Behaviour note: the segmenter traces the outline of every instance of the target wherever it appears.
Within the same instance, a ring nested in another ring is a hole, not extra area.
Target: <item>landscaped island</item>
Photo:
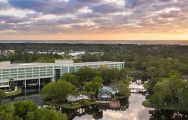
[[[116,69],[111,69],[104,67],[97,69],[92,69],[87,67],[83,67],[85,68],[82,68],[78,71],[74,73],[65,74],[58,80],[56,82],[50,83],[44,87],[42,91],[42,95],[47,104],[55,107],[61,109],[77,109],[81,107],[92,105],[97,103],[97,101],[102,101],[100,100],[109,101],[111,100],[116,101],[118,97],[119,98],[128,98],[130,94],[130,92],[128,88],[129,82],[132,79],[127,76],[127,72],[125,68],[120,70]]]
[[[7,90],[0,90],[0,105],[2,101],[2,100],[6,98],[9,98],[14,97],[22,93],[22,89],[15,86]]]
[[[22,89],[20,88],[15,87],[15,89],[14,90],[5,92],[6,97],[13,97],[18,95],[22,93]]]

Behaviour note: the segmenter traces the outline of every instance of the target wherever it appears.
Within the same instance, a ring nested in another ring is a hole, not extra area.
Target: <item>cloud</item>
[[[187,0],[0,0],[0,22],[1,30],[8,29],[13,29],[21,33],[23,32],[32,33],[34,32],[39,33],[67,33],[71,32],[80,33],[96,32],[104,33],[102,32],[117,33],[123,31],[133,33],[142,31],[143,32],[159,32],[163,31],[169,32],[180,31],[184,31],[183,27],[188,26],[187,18],[188,20],[188,5]]]
[[[0,16],[0,21],[1,21],[7,24],[12,24],[10,23],[17,24],[23,22],[28,21],[28,18],[20,18],[12,16],[8,16],[4,15],[5,16]]]
[[[94,5],[91,7],[90,7],[93,12],[96,13],[101,13],[106,14],[119,12],[124,11],[124,8],[121,6],[115,5],[112,3],[105,3],[107,4]]]
[[[10,25],[6,24],[2,24],[1,22],[0,26],[0,30],[5,30],[10,29]]]
[[[35,10],[33,11],[41,12],[45,14],[58,14],[73,13],[82,8],[88,5],[100,2],[100,0],[28,0],[8,0],[11,5],[17,8],[24,9]]]

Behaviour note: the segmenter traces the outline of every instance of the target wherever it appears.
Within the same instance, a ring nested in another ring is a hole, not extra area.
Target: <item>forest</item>
[[[151,106],[153,107],[171,109],[188,111],[188,100],[187,102],[188,96],[187,94],[188,90],[188,46],[168,45],[140,45],[112,44],[46,44],[34,44],[30,43],[18,44],[8,43],[10,44],[0,44],[0,48],[1,52],[7,50],[14,50],[14,53],[0,54],[0,61],[10,60],[12,63],[31,62],[54,62],[55,59],[73,59],[67,54],[72,51],[85,51],[86,53],[76,58],[74,58],[74,62],[80,62],[103,61],[125,61],[125,68],[127,72],[128,76],[133,77],[136,81],[136,79],[140,79],[145,84],[145,88],[147,88],[148,94],[148,100],[143,104],[146,106]],[[35,53],[38,51],[48,51],[48,54],[41,54]],[[65,52],[65,55],[52,54],[52,52]],[[103,54],[91,54],[91,52],[103,52]],[[27,52],[29,51],[33,51],[33,54]]]

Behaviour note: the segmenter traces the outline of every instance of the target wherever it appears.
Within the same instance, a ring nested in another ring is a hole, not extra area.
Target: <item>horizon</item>
[[[0,40],[63,40],[91,40],[152,40],[150,41],[159,40],[188,40],[188,21],[188,5],[186,0],[153,0],[149,1],[145,0],[94,0],[90,1],[76,0],[50,0],[46,1],[40,0],[0,0]]]
[[[188,41],[186,40],[152,40],[154,41],[148,40],[0,40],[0,44],[4,43],[2,44],[16,43],[14,44],[18,43],[22,44],[23,43],[29,44],[31,43],[35,44],[39,43],[46,44],[59,44],[57,43],[62,44],[129,44],[146,45],[182,45],[186,46],[188,45]]]

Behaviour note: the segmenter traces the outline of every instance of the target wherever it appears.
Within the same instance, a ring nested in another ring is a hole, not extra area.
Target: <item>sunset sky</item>
[[[188,40],[188,0],[0,0],[0,40]]]

